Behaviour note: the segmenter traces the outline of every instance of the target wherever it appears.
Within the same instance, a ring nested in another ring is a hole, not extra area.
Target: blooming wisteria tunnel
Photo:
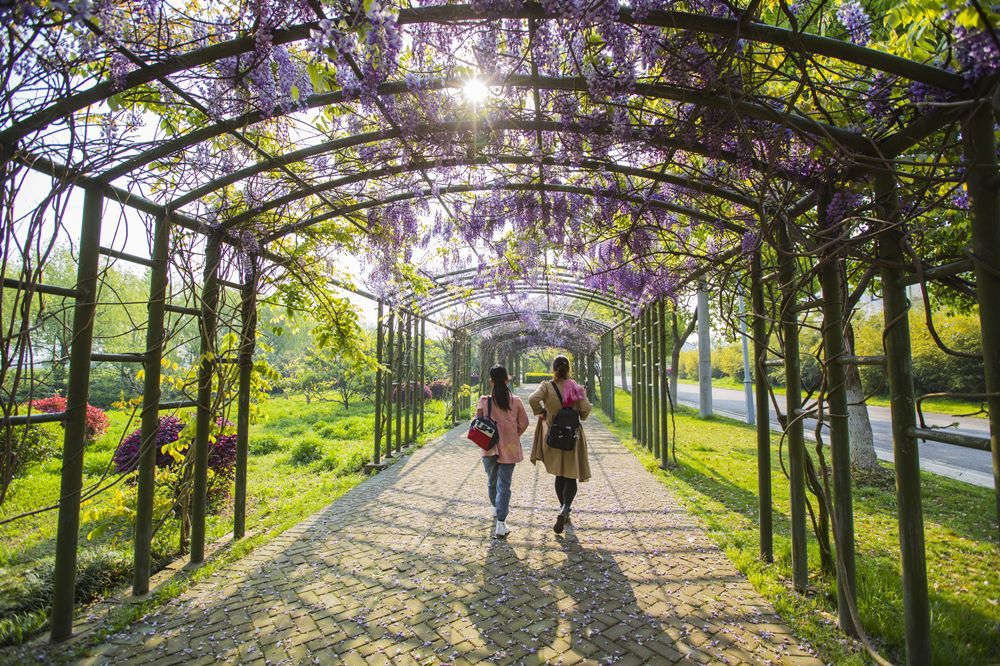
[[[956,2],[933,8],[901,3],[755,1],[478,0],[470,5],[299,0],[200,3],[27,2],[0,5],[3,91],[0,130],[3,188],[3,424],[6,429],[46,420],[65,424],[51,636],[60,641],[72,633],[90,363],[125,360],[142,366],[141,430],[154,434],[161,414],[196,407],[190,556],[204,559],[208,453],[216,418],[231,400],[237,404],[235,536],[244,535],[248,425],[252,406],[258,298],[266,294],[292,309],[314,312],[324,341],[357,355],[358,316],[345,291],[378,303],[375,462],[399,452],[423,427],[422,403],[414,392],[424,382],[427,326],[446,332],[451,341],[452,417],[461,421],[492,362],[518,369],[528,348],[557,347],[569,351],[590,394],[613,419],[616,358],[631,358],[634,436],[668,464],[672,396],[669,383],[678,313],[699,285],[711,284],[725,308],[738,289],[748,292],[757,402],[761,558],[772,558],[768,366],[784,365],[786,393],[779,408],[788,452],[794,586],[807,592],[806,415],[828,421],[840,627],[861,633],[855,610],[854,534],[845,382],[851,364],[882,364],[890,390],[908,664],[930,663],[931,644],[917,440],[978,444],[917,425],[910,355],[909,295],[979,307],[994,476],[1000,477],[1000,182],[996,143],[1000,66],[996,7]],[[48,295],[74,298],[66,412],[42,415],[27,408],[33,304]],[[150,269],[146,348],[130,354],[103,354],[92,338],[105,264],[130,261]],[[156,447],[152,435],[141,445],[135,525],[134,594],[148,593]],[[175,330],[195,318],[201,349],[187,402],[161,402],[164,362]],[[884,318],[884,356],[856,357],[844,332],[862,294],[880,295]],[[799,333],[808,321],[822,323],[822,390],[807,407],[800,396]],[[59,231],[74,235],[79,270],[73,290],[46,284],[46,263]],[[149,235],[149,258],[100,244],[115,218],[122,234]],[[82,208],[67,205],[82,190]]]

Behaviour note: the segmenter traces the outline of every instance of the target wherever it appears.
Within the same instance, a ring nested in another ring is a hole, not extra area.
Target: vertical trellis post
[[[394,391],[393,400],[395,408],[395,452],[400,455],[403,445],[403,434],[404,374],[405,351],[404,340],[405,336],[404,331],[406,315],[401,311],[397,317],[396,342],[396,347],[394,356],[396,363],[394,371]]]
[[[376,357],[377,365],[376,369],[374,402],[375,402],[374,442],[373,455],[373,465],[381,465],[381,453],[383,398],[383,346],[384,342],[383,329],[384,302],[379,298],[375,331],[376,335]]]
[[[419,351],[419,320],[414,313],[411,319],[411,335],[412,339],[411,350],[412,367],[411,376],[411,411],[410,418],[411,422],[410,429],[410,441],[415,442],[417,438],[417,429],[419,418],[418,416],[419,408],[423,398],[422,389],[422,383],[420,382]]]
[[[771,464],[770,420],[769,394],[767,389],[766,366],[768,343],[768,330],[767,326],[760,249],[753,253],[751,260],[751,290],[752,328],[754,355],[754,366],[758,479],[758,493],[760,544],[761,558],[766,562],[773,562],[773,522]]]
[[[803,422],[801,406],[801,387],[798,320],[796,309],[796,258],[787,231],[786,222],[782,221],[777,226],[779,276],[782,294],[781,318],[784,348],[784,362],[786,385],[786,410],[784,427],[788,441],[789,457],[792,576],[795,589],[801,591],[807,589],[808,579],[806,520],[805,451]]]
[[[133,577],[132,594],[144,596],[149,590],[154,497],[155,467],[157,452],[156,438],[158,429],[162,354],[165,336],[164,325],[166,300],[169,277],[169,248],[170,224],[168,216],[162,215],[155,218],[152,244],[144,371],[143,403],[141,415],[141,426],[142,438],[137,475],[137,493],[134,538]]]
[[[471,339],[470,335],[466,331],[464,344],[465,354],[464,379],[463,382],[467,382],[471,385],[472,349]],[[468,418],[472,402],[472,396],[470,392],[469,394],[463,396],[463,419]]]
[[[971,202],[972,246],[976,272],[976,289],[982,333],[985,386],[988,395],[991,448],[995,490],[995,502],[997,526],[1000,532],[1000,313],[997,308],[1000,298],[1000,190],[997,186],[998,170],[994,117],[988,104],[980,103],[967,122],[963,132],[967,184]]]
[[[419,431],[423,434],[425,426],[425,397],[423,392],[423,388],[426,383],[426,367],[425,363],[426,349],[426,320],[422,318],[420,320],[420,389],[421,393],[420,398]]]
[[[647,442],[645,400],[646,396],[645,383],[645,365],[646,361],[645,346],[645,311],[640,311],[636,324],[637,332],[636,350],[638,359],[637,366],[637,373],[633,382],[633,387],[637,409],[636,419],[638,423],[637,428],[638,436],[637,441],[644,447]]]
[[[660,403],[661,407],[660,428],[660,469],[667,469],[669,462],[669,425],[670,403],[669,387],[670,379],[667,370],[669,363],[671,342],[667,332],[667,304],[666,299],[661,299],[657,308],[658,326],[660,377]]]
[[[392,388],[395,381],[396,375],[394,344],[395,336],[395,321],[396,315],[394,310],[390,309],[388,321],[386,328],[386,369],[384,381],[383,396],[385,407],[385,458],[390,458],[393,454],[393,410],[395,409],[393,392]]]
[[[248,269],[243,277],[241,293],[241,327],[238,366],[239,371],[237,407],[237,453],[235,475],[234,510],[234,538],[239,539],[245,535],[246,525],[246,508],[251,385],[256,341],[257,315],[257,259],[253,256],[247,256]]]
[[[622,385],[623,390],[628,391],[630,386],[627,373],[626,342],[626,330],[623,325],[621,340],[619,346],[621,361]]]
[[[903,231],[900,227],[895,175],[890,171],[878,171],[874,173],[875,196],[878,213],[888,225],[879,238],[885,331],[883,335],[886,355],[886,369],[890,392],[893,439],[893,449],[901,557],[906,653],[907,663],[911,666],[931,664],[930,620],[921,496],[918,442],[913,431],[916,425],[910,333],[908,320],[909,306],[905,288],[901,283],[902,272],[898,267],[906,264],[902,249]]]
[[[413,318],[412,313],[406,312],[404,326],[405,332],[403,357],[404,365],[401,381],[402,381],[401,401],[404,409],[404,422],[403,426],[404,436],[403,441],[408,445],[413,441],[411,427],[413,407],[413,377],[414,373],[413,354],[414,345],[413,334]]]
[[[194,463],[190,561],[198,564],[204,560],[206,525],[209,441],[211,430],[213,377],[216,360],[217,315],[219,292],[220,238],[213,232],[206,239],[201,306],[200,332],[201,336],[196,417],[196,429],[193,447]]]
[[[458,422],[459,404],[459,383],[460,331],[455,331],[452,338],[451,361],[451,399],[452,403],[451,410],[451,420],[453,425]]]
[[[632,379],[631,388],[631,394],[632,436],[634,440],[639,441],[638,416],[638,400],[639,392],[637,389],[637,383],[638,371],[637,373],[638,347],[637,343],[638,337],[638,326],[637,321],[633,316],[631,324],[631,335],[630,339]]]
[[[652,453],[659,458],[662,442],[661,425],[661,411],[662,407],[660,391],[661,377],[663,370],[660,329],[658,312],[660,304],[655,300],[649,307],[650,315],[651,347],[652,366],[653,370],[651,386],[652,396],[651,404],[652,410]]]
[[[827,386],[827,416],[830,420],[830,444],[833,487],[833,512],[836,541],[838,606],[839,623],[842,630],[851,635],[857,634],[849,609],[849,599],[856,598],[855,552],[848,415],[846,356],[844,333],[846,315],[844,285],[841,262],[834,252],[823,258],[820,278],[821,282],[823,319],[822,328]],[[819,197],[818,214],[820,230],[826,230],[828,226],[826,209],[829,203],[831,192],[824,187]]]
[[[647,449],[652,452],[656,433],[654,427],[654,394],[653,384],[655,356],[653,348],[653,329],[652,322],[653,304],[649,304],[644,311],[645,327],[645,383],[644,387],[646,392],[645,403],[646,417]]]
[[[68,638],[72,633],[81,496],[83,479],[83,466],[94,320],[96,308],[99,263],[98,259],[104,197],[99,190],[86,189],[84,195],[73,322],[73,330],[67,386],[67,402],[64,434],[53,585],[53,601],[51,617],[51,640],[56,641]]]

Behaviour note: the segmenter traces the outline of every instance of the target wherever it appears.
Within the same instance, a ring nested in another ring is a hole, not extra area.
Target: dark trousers
[[[555,476],[555,488],[557,496],[563,508],[563,513],[569,513],[573,500],[577,493],[577,479],[560,476]]]

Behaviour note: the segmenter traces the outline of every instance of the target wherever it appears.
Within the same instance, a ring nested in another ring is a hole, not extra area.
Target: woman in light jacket
[[[497,445],[482,452],[482,460],[488,479],[488,496],[492,506],[492,514],[496,519],[495,536],[499,538],[506,537],[510,531],[505,522],[508,515],[514,465],[524,459],[519,437],[527,430],[529,422],[526,410],[521,399],[513,394],[509,387],[509,376],[505,367],[497,365],[490,369],[491,394],[480,398],[476,411],[477,416],[489,416],[497,425],[499,436]]]
[[[561,506],[553,530],[558,534],[562,533],[566,524],[570,524],[570,514],[572,503],[577,492],[577,482],[585,482],[591,477],[586,442],[583,427],[579,428],[574,449],[570,451],[551,448],[546,441],[548,430],[557,412],[565,405],[577,411],[581,420],[586,420],[593,409],[583,388],[569,377],[569,360],[564,356],[557,356],[553,363],[553,380],[541,383],[536,391],[528,398],[533,414],[540,416],[536,427],[530,460],[533,464],[541,459],[548,473],[555,476],[555,491]],[[557,392],[553,385],[559,388]]]

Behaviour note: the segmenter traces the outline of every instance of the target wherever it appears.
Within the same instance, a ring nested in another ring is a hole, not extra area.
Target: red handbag
[[[467,437],[484,451],[488,450],[497,444],[499,437],[499,428],[495,421],[492,420],[492,397],[487,398],[487,416],[478,416],[471,421]]]

